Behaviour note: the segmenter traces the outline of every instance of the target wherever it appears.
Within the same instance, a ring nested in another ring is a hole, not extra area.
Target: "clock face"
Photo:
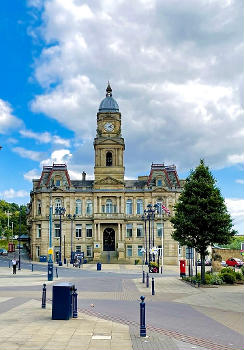
[[[113,131],[114,129],[114,125],[111,123],[107,123],[104,125],[104,129],[109,132]]]

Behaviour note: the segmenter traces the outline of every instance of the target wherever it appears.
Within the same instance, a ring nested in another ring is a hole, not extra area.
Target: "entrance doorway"
[[[106,228],[103,233],[103,251],[115,251],[115,233],[114,229],[110,228]]]

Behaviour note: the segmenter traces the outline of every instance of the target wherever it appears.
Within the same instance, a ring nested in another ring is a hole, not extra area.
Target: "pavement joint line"
[[[168,336],[184,342],[203,347],[210,350],[239,350],[241,349],[237,348],[230,346],[218,344],[207,339],[194,337],[175,331],[159,328],[152,326],[150,324],[146,326],[148,330]],[[93,316],[116,322],[122,323],[130,326],[137,326],[139,330],[139,323],[138,323],[134,321],[126,320],[122,318],[108,315],[98,312],[82,308],[82,309],[78,308],[79,312],[81,312],[91,316]]]

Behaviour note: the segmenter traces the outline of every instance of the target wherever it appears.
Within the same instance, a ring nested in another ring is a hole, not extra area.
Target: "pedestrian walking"
[[[17,274],[16,273],[17,262],[15,258],[13,258],[12,261],[13,270],[13,274]]]

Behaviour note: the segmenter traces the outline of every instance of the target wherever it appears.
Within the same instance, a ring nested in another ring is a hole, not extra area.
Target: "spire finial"
[[[108,85],[106,91],[106,98],[108,96],[112,96],[112,89],[108,80]]]

